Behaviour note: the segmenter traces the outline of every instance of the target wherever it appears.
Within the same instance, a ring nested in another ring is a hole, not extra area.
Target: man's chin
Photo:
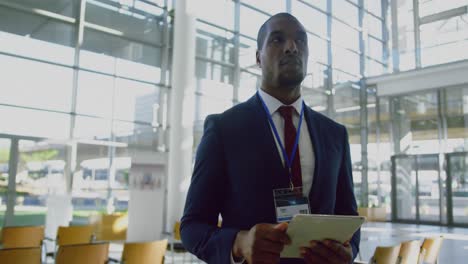
[[[302,82],[304,78],[304,76],[302,75],[293,75],[289,76],[284,76],[280,77],[278,81],[281,86],[291,87],[295,87],[300,85]]]

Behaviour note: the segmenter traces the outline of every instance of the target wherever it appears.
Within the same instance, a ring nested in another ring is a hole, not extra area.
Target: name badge
[[[308,197],[304,196],[303,192],[302,187],[298,187],[291,189],[292,188],[278,189],[273,190],[274,201],[275,203],[277,223],[288,222],[292,219],[294,215],[299,214],[310,214],[310,209]]]

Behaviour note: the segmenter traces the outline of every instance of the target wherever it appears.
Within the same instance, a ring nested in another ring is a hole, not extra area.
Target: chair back
[[[425,238],[423,243],[421,247],[421,251],[423,252],[423,259],[424,263],[428,263],[432,264],[433,263],[437,263],[437,261],[440,251],[443,240],[442,236],[438,237]]]
[[[44,238],[44,226],[19,226],[15,227],[3,227],[2,232],[3,248],[23,248],[40,247]]]
[[[379,264],[394,264],[398,262],[399,257],[400,245],[401,247],[400,243],[399,245],[387,247],[377,247],[374,253],[374,255],[372,259],[372,263]]]
[[[176,221],[176,223],[174,225],[174,231],[173,229],[174,238],[175,240],[179,240],[180,242],[181,238],[180,229],[181,223],[180,221]]]
[[[69,227],[60,226],[58,229],[56,242],[57,246],[61,246],[81,244],[87,244],[92,242],[94,235],[93,226],[89,225],[82,226],[67,226]]]
[[[126,240],[126,235],[128,227],[128,215],[120,213],[116,213],[112,214],[105,214],[95,215],[90,217],[90,222],[94,225],[94,229],[96,234],[96,239],[100,241],[122,241]]]
[[[84,264],[82,263],[91,264],[103,264],[107,263],[109,250],[109,243],[97,243],[95,244],[86,244],[72,245],[60,246],[57,253],[56,258],[56,264]]]
[[[418,264],[419,257],[420,253],[421,242],[418,240],[413,240],[411,241],[406,241],[401,243],[400,251],[399,252],[399,256],[401,261],[400,264]]]
[[[137,243],[126,243],[123,250],[122,257],[122,262],[126,264],[162,264],[167,247],[168,241],[166,240],[162,240],[158,241]]]
[[[30,248],[18,248],[0,249],[0,259],[2,264],[16,264],[20,263],[37,264],[41,264],[41,247],[34,247]]]

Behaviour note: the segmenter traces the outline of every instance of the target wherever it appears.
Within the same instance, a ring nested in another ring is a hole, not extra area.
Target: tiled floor
[[[397,244],[404,241],[417,239],[422,240],[426,237],[437,236],[442,235],[444,238],[439,258],[439,263],[442,264],[468,263],[468,228],[451,228],[439,226],[422,225],[391,223],[366,223],[362,229],[362,237],[360,246],[361,250],[360,256],[362,260],[368,261],[371,257],[374,251],[376,246],[388,246]]]

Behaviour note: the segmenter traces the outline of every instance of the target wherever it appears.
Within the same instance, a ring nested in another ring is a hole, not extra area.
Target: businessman
[[[239,104],[221,114],[208,116],[205,122],[204,134],[197,151],[195,165],[181,226],[181,233],[184,246],[202,260],[213,263],[351,263],[358,252],[360,233],[356,232],[349,242],[341,243],[332,240],[310,241],[309,245],[300,249],[301,258],[280,258],[280,253],[290,240],[286,233],[291,213],[298,208],[300,213],[348,215],[357,215],[357,207],[353,191],[352,173],[347,132],[344,127],[306,106],[301,96],[301,83],[306,76],[309,51],[306,30],[295,17],[287,13],[279,13],[268,19],[258,31],[256,61],[262,72],[261,86],[257,93],[247,101]],[[286,202],[278,202],[280,193],[295,193],[287,197],[304,196],[299,206],[282,207]],[[217,226],[219,215],[222,219],[222,227]]]

